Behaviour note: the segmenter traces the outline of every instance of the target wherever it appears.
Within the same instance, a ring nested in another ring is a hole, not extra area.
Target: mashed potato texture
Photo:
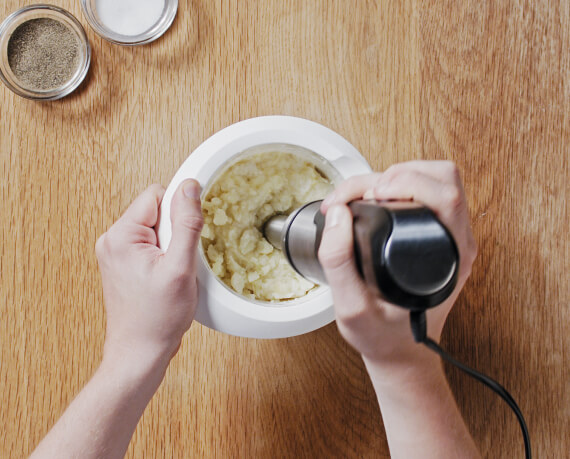
[[[222,281],[236,292],[253,299],[272,302],[285,301],[303,296],[316,286],[294,271],[281,251],[273,247],[262,235],[262,227],[268,218],[276,214],[288,214],[306,203],[323,198],[332,190],[332,184],[310,163],[293,154],[280,152],[254,154],[245,158],[232,165],[215,181],[202,201],[204,224],[201,241],[204,253],[212,270]]]

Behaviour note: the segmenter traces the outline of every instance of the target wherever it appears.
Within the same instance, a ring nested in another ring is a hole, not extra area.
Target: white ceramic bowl
[[[177,172],[168,187],[162,202],[157,233],[160,247],[166,251],[171,239],[170,207],[173,194],[183,180],[194,177],[201,185],[203,196],[219,173],[242,155],[256,152],[282,150],[297,154],[313,162],[336,183],[355,175],[370,173],[371,169],[367,162],[349,142],[333,131],[317,123],[305,119],[282,116],[268,116],[246,120],[230,126],[218,132],[201,144],[188,158]],[[301,298],[277,304],[251,300],[235,292],[224,284],[213,274],[200,248],[197,264],[199,299],[196,321],[213,329],[237,336],[257,338],[282,338],[306,333],[326,325],[334,320],[334,314],[332,296],[328,287],[320,286]]]

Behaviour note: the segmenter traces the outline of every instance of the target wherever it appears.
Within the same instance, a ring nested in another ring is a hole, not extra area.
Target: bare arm
[[[465,425],[446,380],[439,357],[423,346],[414,342],[409,323],[409,313],[405,310],[384,302],[368,289],[361,279],[354,263],[352,231],[352,216],[346,203],[363,197],[384,200],[415,200],[431,208],[451,232],[457,243],[460,254],[460,263],[457,288],[448,300],[427,312],[428,336],[438,341],[446,318],[470,273],[477,249],[471,232],[463,189],[455,166],[447,162],[414,161],[393,166],[385,172],[353,178],[340,185],[324,203],[322,209],[326,214],[326,223],[319,255],[333,294],[337,324],[342,335],[362,356],[376,392],[383,418],[391,455],[395,458],[423,457],[428,458],[467,457],[477,459],[480,455]]]
[[[202,224],[198,183],[193,181],[186,181],[181,185],[172,202],[172,222],[173,234],[169,252],[163,253],[157,246],[157,237],[153,228],[158,219],[158,209],[164,190],[158,186],[152,186],[137,198],[121,218],[97,242],[96,250],[102,277],[107,317],[107,325],[103,359],[94,376],[73,401],[59,420],[33,453],[31,458],[120,458],[124,456],[135,428],[147,405],[161,383],[170,361],[177,351],[183,336],[193,321],[197,300],[195,254]]]
[[[113,362],[108,360],[103,362],[92,378],[70,405],[63,415],[31,456],[33,458],[63,457],[76,458],[120,458],[124,456],[135,428],[146,406],[161,383],[168,361],[159,361],[140,368],[128,368],[120,361]]]
[[[397,458],[419,457],[428,458],[479,458],[480,455],[464,423],[444,374],[439,357],[426,348],[424,356],[418,355],[419,361],[407,368],[395,369],[388,379],[385,374],[389,369],[377,366],[364,360],[375,389],[382,414],[392,457]]]

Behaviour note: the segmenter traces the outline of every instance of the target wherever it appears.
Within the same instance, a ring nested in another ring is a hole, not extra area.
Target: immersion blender
[[[456,284],[459,261],[458,251],[452,236],[430,209],[412,202],[380,202],[373,200],[358,200],[349,204],[353,216],[354,248],[356,264],[364,281],[382,297],[392,303],[410,310],[424,310],[440,304],[451,294]],[[315,283],[326,284],[326,278],[317,256],[324,227],[324,216],[320,211],[321,201],[314,201],[295,210],[289,215],[278,215],[268,219],[263,228],[264,237],[275,247],[282,250],[292,267],[302,276]]]
[[[516,402],[506,389],[493,379],[461,363],[446,353],[437,343],[427,336],[426,310],[443,302],[454,290],[457,280],[459,256],[456,244],[450,233],[430,209],[411,202],[378,202],[374,200],[359,200],[349,204],[353,217],[354,250],[356,265],[366,284],[389,302],[410,310],[410,323],[415,341],[425,345],[444,359],[491,389],[501,397],[515,413],[523,434],[526,458],[531,459],[530,438],[524,417]],[[289,216],[279,215],[270,218],[263,227],[264,236],[274,246],[283,251],[291,266],[303,277],[320,284],[326,284],[326,278],[317,256],[324,227],[324,217],[320,210],[321,201],[314,201],[292,212]]]

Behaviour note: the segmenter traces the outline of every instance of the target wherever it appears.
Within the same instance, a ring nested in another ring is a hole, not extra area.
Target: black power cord
[[[531,453],[530,438],[526,423],[522,413],[516,402],[506,389],[493,379],[469,367],[458,361],[448,354],[435,342],[431,338],[427,337],[427,324],[425,311],[410,311],[410,322],[413,335],[416,342],[425,344],[430,349],[435,352],[442,358],[475,379],[488,387],[501,397],[509,406],[514,412],[520,425],[524,439],[525,453],[526,459],[531,459]]]

